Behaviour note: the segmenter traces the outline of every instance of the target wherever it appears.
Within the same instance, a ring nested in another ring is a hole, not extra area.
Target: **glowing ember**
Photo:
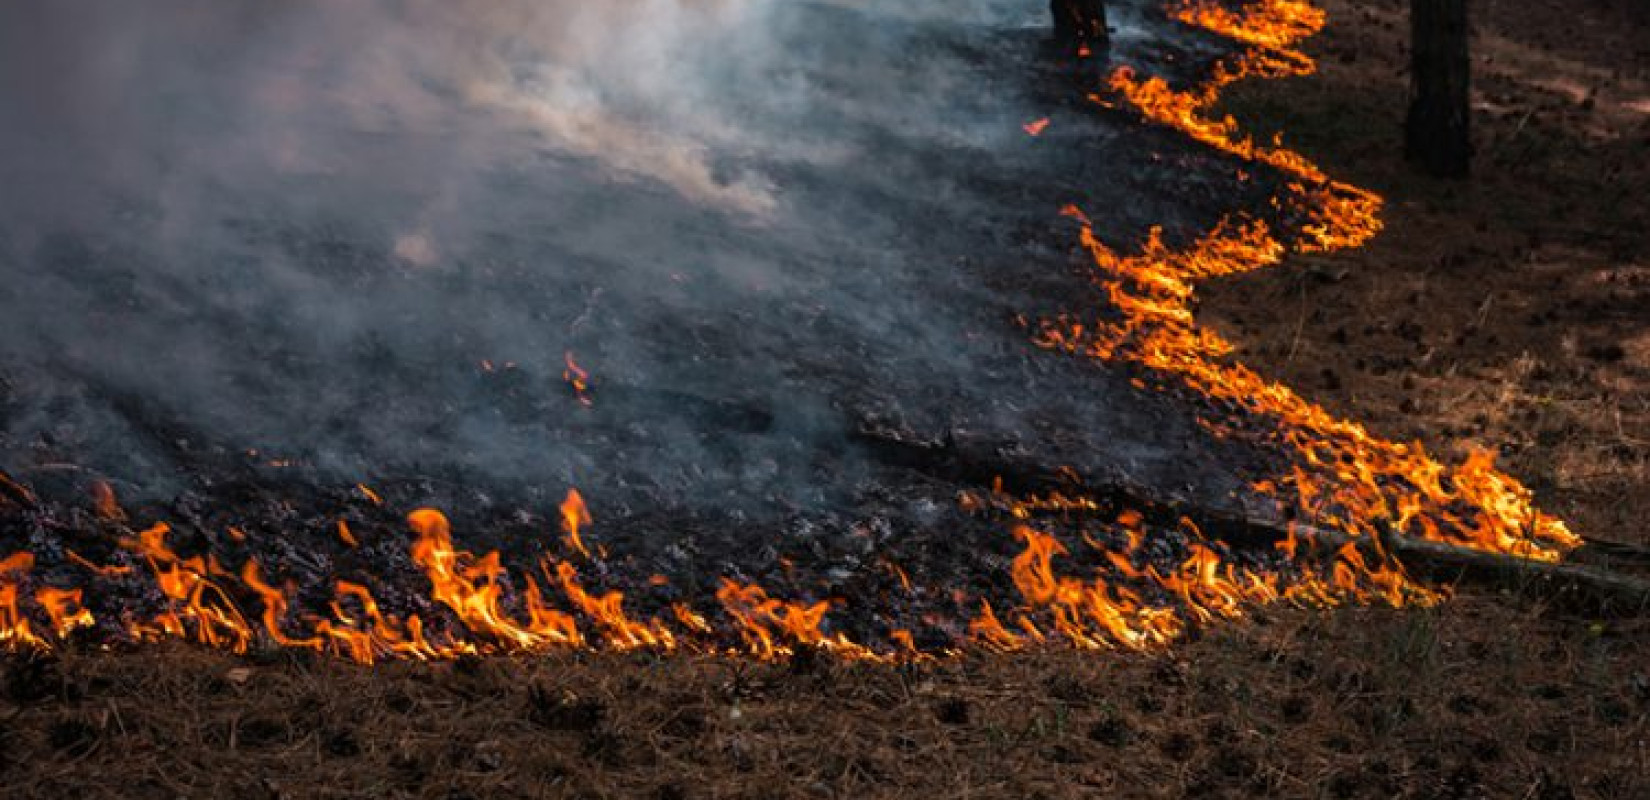
[[[107,482],[99,481],[91,485],[95,511],[102,519],[114,521],[122,521],[126,519],[126,515],[119,503],[113,488]]]
[[[352,548],[360,546],[358,542],[346,521],[340,519],[337,524],[337,529],[340,539]]]
[[[591,407],[593,403],[589,393],[590,385],[590,376],[588,372],[577,364],[572,353],[568,351],[564,355],[565,367],[563,374],[563,380],[572,388],[579,403],[586,407]]]
[[[1051,123],[1050,119],[1046,117],[1035,121],[1027,123],[1021,127],[1029,135],[1033,137],[1039,136],[1048,128]]]

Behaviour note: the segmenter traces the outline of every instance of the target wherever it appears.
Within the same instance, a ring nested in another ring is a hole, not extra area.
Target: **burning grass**
[[[977,642],[953,659],[908,661],[895,669],[838,659],[805,646],[763,663],[686,655],[553,650],[536,658],[381,664],[370,671],[260,644],[242,659],[169,644],[104,654],[69,642],[54,655],[10,657],[0,723],[0,789],[9,795],[306,797],[483,796],[1028,796],[1566,797],[1629,797],[1650,794],[1645,739],[1650,732],[1650,632],[1636,619],[1619,625],[1569,618],[1515,597],[1467,594],[1439,607],[1404,609],[1248,609],[1248,623],[1190,627],[1172,647],[1121,660],[1025,644],[1031,637],[1010,608],[979,615]],[[1443,397],[1472,388],[1475,376],[1401,366],[1387,390],[1315,385],[1321,356],[1337,322],[1325,319],[1302,324],[1285,354],[1291,319],[1233,333],[1245,361],[1324,397],[1338,413],[1378,417],[1377,430],[1410,430],[1411,416],[1442,428],[1415,432],[1447,451],[1459,424],[1397,410],[1399,376]],[[1021,530],[1020,553],[1003,565],[1039,633],[1073,619],[1118,619],[1087,610],[1117,595],[1060,569],[1083,550],[1079,536]],[[976,499],[1015,525],[1093,509],[1092,499],[1002,497]],[[1218,318],[1277,306],[1286,268],[1241,279],[1258,288],[1217,287]],[[743,612],[772,624],[789,615],[756,587],[733,583],[727,591]],[[1328,272],[1348,259],[1373,272],[1404,260],[1354,251],[1308,257],[1305,269]],[[1470,194],[1432,212],[1467,233],[1490,201]],[[1567,494],[1571,508],[1600,521],[1635,500]],[[1513,280],[1487,255],[1455,263],[1484,283]],[[490,573],[467,555],[449,566],[484,597]],[[161,557],[156,562],[189,586],[225,577]],[[78,597],[67,592],[40,599],[54,620],[73,621]],[[1288,109],[1306,117],[1336,106],[1320,97]],[[1248,97],[1276,95],[1279,108],[1294,102],[1293,88],[1270,86]],[[1331,76],[1324,92],[1342,95],[1364,79]],[[33,560],[20,553],[0,566],[18,576]],[[1207,558],[1183,561],[1190,578],[1206,573]],[[1154,631],[1136,609],[1126,632]],[[1356,314],[1377,314],[1367,305],[1330,297]],[[1567,452],[1595,440],[1579,437],[1552,443]],[[1533,293],[1534,314],[1561,301]],[[675,622],[688,631],[705,625],[689,612]],[[1384,236],[1423,250],[1403,229]],[[1389,192],[1403,202],[1416,187],[1405,183]],[[1487,440],[1519,431],[1488,424]],[[1114,533],[1126,542],[1131,525],[1121,518]],[[795,612],[805,623],[818,608],[808,603]],[[988,651],[1020,646],[1012,659]],[[1515,394],[1537,390],[1519,379]],[[1405,223],[1428,224],[1405,210]]]
[[[1388,442],[1228,358],[1234,347],[1193,319],[1194,284],[1201,280],[1275,266],[1288,252],[1315,253],[1361,246],[1379,231],[1380,196],[1331,179],[1303,156],[1281,145],[1259,146],[1231,119],[1209,115],[1225,88],[1246,77],[1273,78],[1309,74],[1315,63],[1293,46],[1322,27],[1322,15],[1303,3],[1275,0],[1235,14],[1216,4],[1181,4],[1170,10],[1180,19],[1254,46],[1216,65],[1203,85],[1181,91],[1121,68],[1110,79],[1110,91],[1150,122],[1177,130],[1196,142],[1283,174],[1286,191],[1272,203],[1296,228],[1285,236],[1258,219],[1229,219],[1183,248],[1170,247],[1156,230],[1136,255],[1125,255],[1099,240],[1080,209],[1067,208],[1094,263],[1094,279],[1112,304],[1098,314],[1045,322],[1037,340],[1044,347],[1137,366],[1159,390],[1186,389],[1218,412],[1202,420],[1214,436],[1256,441],[1292,455],[1288,473],[1254,484],[1294,516],[1375,542],[1385,535],[1413,536],[1526,559],[1552,561],[1581,542],[1561,522],[1533,507],[1530,493],[1480,452],[1454,468],[1431,459],[1420,445]],[[679,603],[665,616],[633,616],[621,591],[588,591],[573,560],[592,560],[579,530],[591,520],[583,498],[573,490],[562,507],[566,553],[513,576],[498,553],[472,554],[455,545],[446,515],[431,508],[410,511],[411,560],[430,587],[428,601],[444,619],[386,613],[368,585],[340,578],[333,585],[329,616],[293,612],[290,588],[269,581],[265,566],[248,558],[236,573],[211,554],[185,557],[168,546],[165,521],[119,540],[125,563],[105,568],[83,560],[92,578],[144,565],[165,600],[152,617],[123,610],[119,626],[132,640],[186,639],[240,654],[264,638],[282,647],[332,653],[368,664],[385,658],[448,659],[479,654],[535,653],[600,644],[614,650],[718,652],[737,639],[739,652],[769,660],[820,647],[852,659],[897,660],[918,654],[854,641],[826,626],[834,599],[782,600],[758,584],[724,577],[716,591],[717,613]],[[1409,579],[1401,565],[1379,547],[1373,559],[1348,543],[1322,565],[1303,560],[1286,572],[1244,565],[1204,543],[1196,525],[1187,521],[1180,554],[1143,560],[1145,534],[1129,530],[1120,548],[1084,535],[1106,567],[1085,578],[1057,575],[1053,558],[1068,551],[1053,535],[1024,525],[1013,531],[1025,547],[1009,570],[1019,598],[1006,624],[987,597],[968,627],[972,641],[1010,650],[1055,639],[1083,648],[1161,648],[1194,626],[1244,617],[1257,607],[1286,602],[1327,607],[1347,602],[1435,603],[1440,594]],[[99,621],[85,605],[84,588],[40,585],[25,593],[35,556],[26,552],[9,557],[0,573],[0,643],[37,650]],[[564,377],[585,406],[591,405],[589,375],[568,352]],[[123,523],[125,515],[107,484],[93,503],[105,522]],[[881,632],[889,644],[909,645],[913,634],[897,625]],[[352,548],[360,546],[346,521],[338,521],[338,536]],[[1279,549],[1293,559],[1301,549],[1294,534]],[[29,603],[51,623],[37,629]],[[540,589],[559,589],[559,606]],[[1127,510],[1115,526],[1131,528]]]

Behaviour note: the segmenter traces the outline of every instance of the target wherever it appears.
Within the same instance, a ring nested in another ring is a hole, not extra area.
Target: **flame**
[[[569,548],[589,559],[590,554],[580,537],[580,527],[591,524],[593,520],[581,495],[577,489],[571,489],[560,506],[565,542]]]
[[[1198,279],[1250,271],[1277,264],[1288,251],[1313,252],[1358,246],[1380,232],[1380,196],[1330,179],[1307,159],[1277,143],[1262,147],[1240,133],[1236,120],[1207,115],[1222,87],[1243,77],[1305,74],[1315,68],[1308,57],[1286,48],[1322,27],[1322,12],[1293,0],[1268,0],[1239,13],[1212,2],[1180,3],[1176,17],[1258,46],[1219,68],[1207,86],[1176,92],[1160,79],[1139,80],[1127,67],[1113,73],[1110,87],[1149,120],[1178,130],[1192,139],[1246,160],[1269,164],[1290,178],[1278,205],[1304,212],[1308,220],[1297,241],[1285,243],[1263,221],[1229,218],[1183,250],[1167,246],[1159,229],[1152,230],[1137,253],[1125,256],[1098,241],[1080,209],[1064,211],[1081,225],[1081,241],[1094,260],[1094,278],[1111,300],[1116,321],[1082,322],[1067,318],[1045,323],[1038,339],[1043,346],[1146,367],[1156,381],[1182,383],[1232,411],[1230,419],[1209,421],[1216,431],[1281,444],[1296,455],[1298,464],[1288,475],[1258,483],[1323,525],[1369,537],[1386,530],[1529,559],[1555,560],[1581,542],[1560,521],[1535,509],[1530,491],[1495,468],[1491,456],[1480,452],[1453,469],[1430,458],[1419,443],[1401,444],[1380,439],[1355,422],[1343,420],[1241,364],[1225,360],[1235,347],[1193,320],[1194,286]]]
[[[121,547],[145,558],[166,602],[166,609],[150,619],[128,620],[127,631],[138,641],[148,641],[163,638],[186,638],[213,647],[237,653],[245,653],[253,638],[253,631],[218,580],[230,576],[211,558],[181,557],[165,543],[171,527],[164,523],[158,523],[132,537],[120,539]]]
[[[723,579],[717,597],[724,609],[734,620],[749,652],[760,658],[771,658],[793,654],[796,645],[821,648],[848,657],[870,658],[870,651],[840,635],[830,636],[823,632],[822,626],[831,605],[827,600],[807,605],[787,602],[772,597],[760,586]]]
[[[1353,542],[1342,547],[1325,569],[1303,565],[1300,575],[1288,577],[1237,567],[1205,544],[1193,542],[1182,564],[1165,574],[1152,567],[1135,566],[1144,541],[1128,529],[1140,521],[1131,511],[1117,523],[1131,534],[1123,550],[1099,547],[1118,578],[1145,578],[1175,602],[1147,602],[1141,594],[1099,573],[1088,581],[1059,574],[1054,568],[1055,558],[1069,553],[1054,536],[1023,526],[1014,531],[1026,548],[1012,561],[1011,576],[1024,604],[1019,620],[1024,636],[1007,629],[988,602],[969,626],[973,641],[992,650],[1016,650],[1028,640],[1046,641],[1039,618],[1066,642],[1078,648],[1141,650],[1164,646],[1181,636],[1189,625],[1245,618],[1251,607],[1290,601],[1296,605],[1330,606],[1348,602],[1384,602],[1393,606],[1432,605],[1445,596],[1411,581],[1400,566],[1386,558],[1372,565]]]
[[[1028,611],[1051,619],[1052,629],[1077,647],[1150,647],[1175,639],[1186,623],[1244,616],[1246,606],[1284,601],[1315,604],[1380,601],[1395,605],[1435,603],[1443,595],[1413,582],[1379,545],[1386,530],[1529,559],[1555,560],[1581,542],[1560,521],[1535,510],[1529,490],[1494,469],[1491,455],[1478,452],[1453,469],[1429,458],[1420,445],[1387,442],[1227,358],[1236,348],[1196,322],[1193,314],[1195,281],[1273,266],[1289,251],[1314,252],[1358,246],[1380,232],[1380,196],[1330,179],[1308,159],[1275,141],[1264,147],[1243,134],[1234,118],[1208,116],[1223,87],[1243,78],[1309,74],[1316,66],[1291,45],[1322,28],[1322,12],[1293,0],[1269,0],[1236,12],[1208,0],[1193,0],[1170,7],[1174,17],[1255,46],[1219,68],[1205,86],[1178,92],[1160,78],[1140,80],[1127,67],[1114,72],[1109,87],[1147,119],[1237,158],[1270,165],[1290,178],[1277,205],[1303,212],[1307,221],[1295,242],[1283,242],[1260,220],[1229,218],[1184,249],[1168,247],[1161,229],[1152,229],[1136,255],[1122,255],[1099,241],[1086,214],[1071,205],[1061,211],[1081,226],[1080,240],[1094,260],[1094,278],[1111,302],[1110,315],[1098,321],[1061,318],[1043,324],[1037,341],[1045,347],[1143,366],[1157,383],[1179,382],[1232,411],[1227,419],[1205,420],[1218,435],[1240,435],[1283,445],[1298,457],[1289,474],[1255,486],[1328,526],[1368,538],[1382,558],[1373,564],[1355,542],[1341,547],[1326,570],[1306,566],[1293,578],[1238,569],[1205,544],[1193,543],[1186,561],[1167,574],[1134,565],[1143,540],[1137,516],[1119,519],[1128,541],[1121,551],[1100,547],[1117,576],[1132,579],[1145,575],[1179,601],[1175,605],[1144,605],[1139,596],[1100,577],[1087,582],[1055,573],[1053,559],[1068,552],[1054,537],[1023,527],[1016,530],[1026,549],[1013,562],[1011,573]],[[1024,640],[1006,629],[988,604],[969,627],[977,642],[1008,650]],[[1041,510],[1092,509],[1092,503],[1056,496],[1009,504],[1019,520]],[[1298,544],[1293,527],[1279,551],[1297,560]],[[1031,616],[1019,620],[1029,639],[1044,637]]]
[[[1219,65],[1204,85],[1182,90],[1120,68],[1107,81],[1113,97],[1148,120],[1240,160],[1268,165],[1286,177],[1274,205],[1305,223],[1286,236],[1259,219],[1233,216],[1182,247],[1154,228],[1130,255],[1101,242],[1081,208],[1067,206],[1109,305],[1088,315],[1055,318],[1037,326],[1035,340],[1041,347],[1139,367],[1136,386],[1193,390],[1225,413],[1201,420],[1214,435],[1274,445],[1295,457],[1287,472],[1254,482],[1254,488],[1307,519],[1354,537],[1330,553],[1299,545],[1312,535],[1293,524],[1277,551],[1291,567],[1263,572],[1237,563],[1186,520],[1181,523],[1182,554],[1176,564],[1151,545],[1143,515],[1130,511],[1080,537],[1098,566],[1082,577],[1058,569],[1072,554],[1063,541],[1026,523],[1045,513],[1099,516],[1102,504],[1079,494],[1012,498],[998,481],[989,495],[965,493],[958,500],[968,512],[1000,512],[1020,523],[1012,532],[1023,548],[1008,567],[1020,604],[1000,614],[984,599],[967,627],[970,640],[987,649],[1010,651],[1057,640],[1082,649],[1142,649],[1166,646],[1193,626],[1245,617],[1254,607],[1279,603],[1318,606],[1357,603],[1427,606],[1446,595],[1413,581],[1382,544],[1386,535],[1409,535],[1528,559],[1555,560],[1580,543],[1562,522],[1535,509],[1530,491],[1495,468],[1493,454],[1477,451],[1456,467],[1433,460],[1420,445],[1388,442],[1232,360],[1233,344],[1198,324],[1193,313],[1197,281],[1270,267],[1290,254],[1356,247],[1379,233],[1382,197],[1327,177],[1313,162],[1276,140],[1259,145],[1233,119],[1210,114],[1223,88],[1238,80],[1309,74],[1316,64],[1293,47],[1325,24],[1322,12],[1302,0],[1263,0],[1235,10],[1216,0],[1170,0],[1172,17],[1243,42],[1251,48]],[[893,652],[877,652],[828,629],[835,599],[788,602],[756,584],[723,578],[716,593],[720,609],[710,615],[683,603],[668,605],[668,619],[632,617],[622,591],[591,592],[573,564],[545,557],[534,574],[511,574],[496,551],[481,555],[456,548],[447,516],[431,508],[410,513],[411,559],[429,583],[429,617],[388,615],[365,583],[335,580],[327,616],[294,613],[294,583],[269,576],[255,559],[233,574],[211,557],[184,556],[171,549],[165,522],[121,538],[119,563],[104,567],[67,550],[50,570],[66,567],[108,580],[153,580],[163,608],[125,611],[115,624],[137,642],[175,637],[238,653],[265,643],[371,663],[385,658],[444,659],[473,654],[530,653],[577,647],[721,652],[736,636],[746,655],[770,660],[816,647],[849,659],[917,658],[915,638],[906,627],[889,628]],[[0,560],[0,650],[41,649],[99,621],[85,605],[85,589],[37,585],[35,554],[22,551]],[[580,531],[593,522],[580,492],[571,489],[560,508],[567,549],[590,559]],[[96,514],[112,524],[128,521],[111,487],[101,481],[91,487]],[[566,352],[564,377],[583,406],[591,406],[589,374]],[[886,564],[909,594],[914,582],[897,564]],[[8,495],[29,498],[28,491],[0,475]],[[336,533],[353,548],[358,539],[341,519]],[[1047,130],[1047,118],[1022,126],[1033,137]],[[668,590],[670,581],[655,575],[646,591]],[[362,498],[382,506],[380,495],[357,483]],[[257,608],[244,612],[235,598],[250,598]],[[228,537],[244,543],[247,534],[231,526]],[[954,589],[958,606],[973,602]]]
[[[613,590],[598,597],[587,592],[579,582],[576,568],[564,561],[555,565],[555,575],[564,592],[576,607],[605,631],[605,642],[611,647],[621,650],[644,648],[675,649],[675,634],[662,622],[656,619],[643,623],[632,619],[623,608],[624,594]]]
[[[537,651],[552,645],[574,644],[581,640],[571,617],[549,608],[540,598],[528,604],[531,611],[529,622],[524,625],[510,618],[501,605],[503,587],[499,581],[505,571],[496,552],[477,558],[453,548],[448,520],[440,511],[421,509],[409,515],[408,522],[418,536],[412,550],[412,561],[422,568],[432,585],[431,598],[450,608],[472,633],[505,644],[510,650]]]
[[[563,372],[563,379],[572,388],[579,403],[588,408],[594,405],[589,393],[590,385],[590,376],[588,372],[577,364],[572,351],[566,351],[564,355],[565,368]]]
[[[36,601],[47,613],[50,618],[53,630],[59,638],[68,636],[74,629],[93,625],[95,620],[91,612],[82,606],[82,589],[59,589],[47,587],[36,591]]]
[[[31,624],[19,604],[22,581],[34,567],[34,556],[29,553],[20,551],[0,561],[0,646],[8,650],[28,650],[45,648],[48,644],[33,632]]]
[[[1258,0],[1235,10],[1216,0],[1176,0],[1167,8],[1170,16],[1187,24],[1220,33],[1247,44],[1278,49],[1290,48],[1299,41],[1317,34],[1326,22],[1326,13],[1303,0]]]

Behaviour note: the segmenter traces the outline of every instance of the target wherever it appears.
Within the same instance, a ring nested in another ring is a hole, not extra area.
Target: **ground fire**
[[[983,115],[936,156],[912,147],[889,178],[822,154],[845,142],[737,145],[653,143],[616,109],[555,123],[535,152],[588,197],[555,212],[586,233],[631,193],[662,209],[697,204],[696,217],[654,216],[561,246],[548,227],[545,259],[591,264],[563,283],[513,285],[542,255],[522,249],[447,259],[461,233],[419,234],[419,257],[372,255],[323,223],[289,233],[267,215],[233,221],[229,251],[255,261],[269,240],[292,264],[274,284],[345,283],[364,296],[382,293],[384,330],[337,331],[302,309],[237,289],[197,307],[192,274],[101,269],[128,245],[41,235],[34,250],[94,294],[119,279],[182,328],[292,314],[225,371],[238,392],[220,404],[209,381],[168,391],[70,342],[47,367],[19,367],[9,385],[43,375],[87,393],[12,397],[0,494],[0,644],[17,651],[179,639],[236,653],[287,648],[367,663],[598,648],[783,658],[814,649],[852,660],[929,660],[970,648],[1155,649],[1270,605],[1436,605],[1451,591],[1406,569],[1406,541],[1542,564],[1560,561],[1583,542],[1485,453],[1448,465],[1417,444],[1387,441],[1233,358],[1234,346],[1196,319],[1198,282],[1271,267],[1292,256],[1358,248],[1381,231],[1382,197],[1332,177],[1281,141],[1257,142],[1213,107],[1234,83],[1309,74],[1315,63],[1294,47],[1326,22],[1301,0],[1172,0],[1165,9],[1142,7],[1098,4],[1054,3],[1060,34],[1088,60],[1112,64],[1100,84],[1073,89],[1067,66]],[[948,203],[973,216],[976,203],[1035,203],[1049,234],[983,231],[978,257],[1018,259],[995,276],[952,245],[914,245],[936,267],[883,286],[830,272],[830,241],[949,234]],[[1109,195],[1066,184],[1041,193],[1021,184],[1064,172],[1089,136],[1109,137],[1140,162],[1089,163],[1075,180],[1125,174]],[[537,346],[486,312],[492,286],[561,326]],[[898,183],[995,147],[1009,154],[923,199]],[[964,110],[934,106],[938,118],[896,135],[875,114],[843,123],[815,110],[817,125],[863,125],[876,136],[932,137]],[[1014,47],[1014,41],[966,30],[967,39],[934,45],[938,65]],[[517,204],[508,224],[530,225],[535,190],[501,171],[474,178]],[[144,325],[130,335],[147,347],[195,348],[216,359],[215,327],[197,341]],[[785,189],[795,184],[825,228],[787,227]],[[102,415],[121,421],[104,428],[130,459],[77,448]],[[523,126],[539,116],[532,82],[496,112]],[[1192,176],[1127,210],[1121,200],[1165,170]],[[666,272],[602,285],[634,260],[667,263]],[[115,327],[141,310],[93,301],[90,314]],[[239,430],[236,404],[269,402],[257,430]],[[76,433],[39,422],[68,407],[87,409]],[[880,231],[880,203],[911,209],[901,231]],[[860,22],[833,7],[803,11],[847,31]],[[741,236],[753,244],[701,251],[695,242]],[[453,131],[478,150],[504,133]],[[765,272],[768,258],[795,259],[807,269]],[[822,185],[852,167],[852,192]],[[916,47],[931,33],[917,26],[897,46]],[[396,439],[395,463],[371,464]],[[442,228],[440,203],[420,211]],[[967,300],[978,313],[933,306]]]

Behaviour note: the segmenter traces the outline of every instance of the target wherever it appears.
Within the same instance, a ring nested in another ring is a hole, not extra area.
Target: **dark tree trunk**
[[[1051,11],[1053,18],[1055,39],[1059,45],[1074,53],[1081,51],[1085,47],[1094,53],[1106,49],[1109,44],[1109,37],[1104,0],[1051,0]]]
[[[1412,44],[1411,99],[1406,126],[1406,158],[1435,177],[1464,178],[1469,173],[1471,156],[1469,95],[1470,67],[1466,0],[1411,0]]]

